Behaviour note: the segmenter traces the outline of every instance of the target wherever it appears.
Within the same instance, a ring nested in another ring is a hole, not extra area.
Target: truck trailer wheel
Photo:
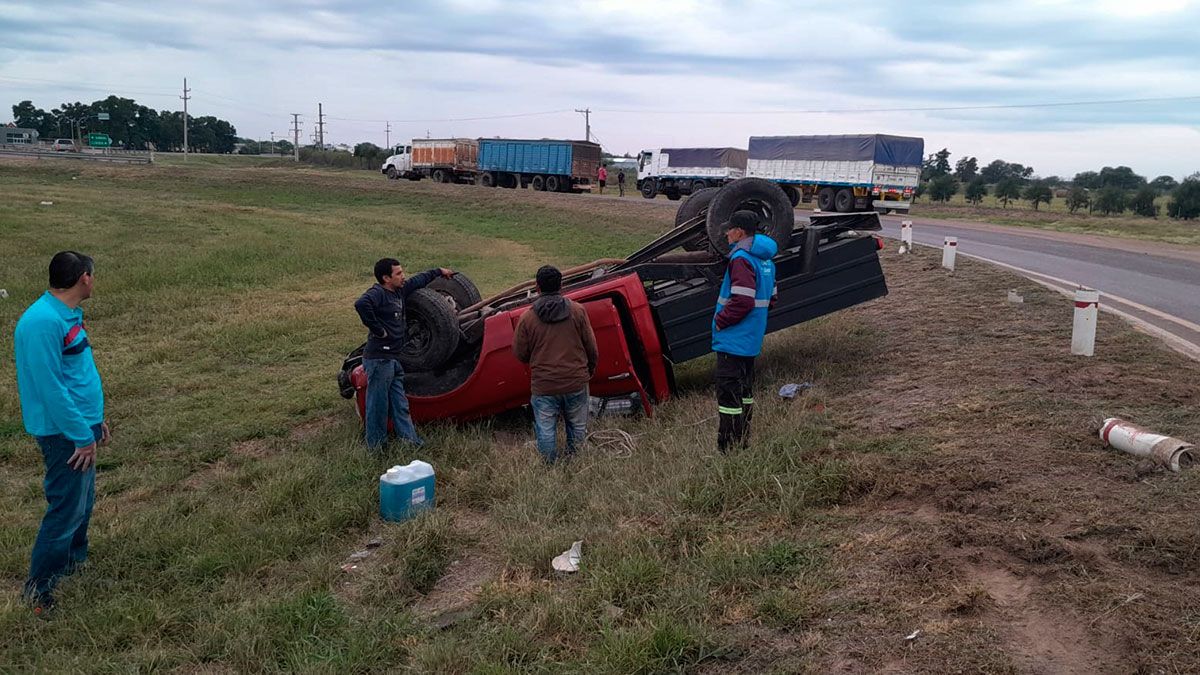
[[[697,180],[692,183],[690,193],[693,194],[697,193],[707,188],[708,188],[708,184],[703,180]]]
[[[450,305],[456,317],[458,312],[481,301],[481,295],[477,287],[465,274],[456,273],[449,277],[439,277],[433,281],[426,287],[442,296]]]
[[[423,288],[409,295],[406,302],[407,340],[399,360],[407,371],[428,371],[442,366],[458,347],[460,335],[456,313],[449,302],[440,294],[428,288]]]
[[[817,208],[822,211],[834,211],[834,204],[835,192],[833,188],[829,187],[822,187],[817,193]]]
[[[653,199],[657,196],[658,192],[657,179],[649,178],[643,181],[640,190],[643,197],[647,199]]]
[[[530,185],[534,190],[539,191],[543,191],[546,189],[545,180],[542,175],[536,175],[530,180]]]
[[[719,188],[706,188],[692,193],[678,208],[675,219],[675,226],[677,227],[704,215],[713,198],[720,190]],[[707,238],[683,243],[683,249],[690,251],[705,250],[707,246]]]
[[[448,177],[445,171],[438,169],[433,172],[432,176],[432,180],[437,183],[449,183]]]
[[[761,178],[741,178],[720,189],[710,202],[706,220],[709,242],[713,250],[723,255],[728,251],[724,225],[736,210],[750,210],[759,214],[763,221],[761,232],[774,239],[781,250],[788,246],[795,223],[795,212],[787,196],[778,184]]]
[[[520,178],[518,174],[511,173],[501,174],[501,187],[508,189],[517,189],[520,185]]]
[[[782,188],[787,196],[793,208],[799,204],[801,197],[799,190],[792,186],[788,185],[784,185]]]
[[[554,175],[546,176],[545,183],[545,190],[553,192],[559,192],[562,188],[562,182],[559,176]]]
[[[491,172],[484,172],[480,174],[479,181],[480,185],[484,187],[497,187],[496,175]]]
[[[853,193],[848,189],[841,189],[836,194],[834,206],[837,212],[845,213],[854,212],[855,200]]]
[[[674,201],[680,200],[682,196],[678,188],[674,188],[665,192],[666,195],[669,200]]]

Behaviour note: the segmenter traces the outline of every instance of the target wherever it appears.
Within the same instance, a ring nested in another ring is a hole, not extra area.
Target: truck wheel
[[[658,188],[656,179],[650,178],[643,181],[641,187],[641,193],[644,198],[649,199],[654,199],[658,193]]]
[[[799,204],[801,196],[799,191],[794,186],[786,185],[781,187],[787,196],[793,208]]]
[[[663,191],[669,200],[676,201],[682,198],[681,192],[676,188],[671,188],[673,189]]]
[[[691,194],[697,193],[707,188],[708,184],[702,180],[697,180],[692,183],[691,188]]]
[[[386,174],[387,174],[387,178],[391,180],[395,180],[399,178],[399,173],[396,167],[392,166],[388,168]]]
[[[436,183],[444,183],[448,182],[446,174],[444,171],[439,169],[433,172],[432,176],[432,180]]]
[[[778,184],[761,178],[742,178],[731,183],[720,190],[712,199],[709,205],[706,221],[709,242],[713,251],[724,254],[728,251],[724,225],[736,210],[750,210],[759,214],[763,221],[760,232],[774,239],[781,250],[788,247],[795,222],[795,212],[784,192]]]
[[[679,227],[686,223],[703,217],[713,198],[720,190],[719,188],[706,188],[692,193],[681,205],[677,210],[675,221],[675,227]],[[707,238],[683,243],[683,248],[688,251],[705,250],[707,246]],[[702,219],[697,223],[703,223]]]
[[[817,208],[822,211],[834,211],[834,202],[835,192],[833,188],[829,187],[822,187],[817,193]]]
[[[450,305],[456,317],[460,311],[481,301],[481,295],[477,287],[465,274],[456,273],[448,278],[439,276],[426,287],[442,296]]]
[[[532,189],[539,191],[543,191],[546,189],[545,180],[542,175],[535,175],[530,182]]]
[[[557,192],[561,191],[561,180],[558,176],[552,175],[545,178],[545,190],[553,192]]]
[[[853,193],[848,189],[841,189],[836,194],[834,207],[837,212],[848,213],[854,211],[855,201]]]
[[[509,189],[517,189],[520,185],[520,180],[518,174],[508,173],[502,175],[502,187]]]
[[[494,173],[490,172],[485,172],[480,174],[479,181],[481,186],[486,187],[496,187],[496,177]]]
[[[457,317],[450,302],[436,291],[425,288],[416,291],[409,295],[406,303],[407,341],[400,355],[401,364],[408,371],[428,371],[442,366],[458,347],[460,336]]]

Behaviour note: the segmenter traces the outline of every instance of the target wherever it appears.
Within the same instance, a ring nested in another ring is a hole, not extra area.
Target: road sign
[[[110,121],[110,114],[105,112],[97,113],[97,119],[101,121]]]
[[[91,147],[107,148],[111,146],[111,139],[107,134],[99,133],[90,133],[87,137],[87,144]]]

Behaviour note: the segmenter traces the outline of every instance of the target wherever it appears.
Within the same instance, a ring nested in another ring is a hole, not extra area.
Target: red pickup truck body
[[[651,401],[662,402],[669,398],[671,391],[670,377],[663,359],[663,351],[643,282],[634,272],[565,292],[566,297],[581,303],[587,310],[597,340],[599,363],[589,386],[591,396],[615,397],[637,394],[647,414],[652,414]],[[478,365],[468,379],[452,391],[434,396],[410,395],[411,417],[417,422],[444,419],[463,421],[489,416],[525,405],[531,397],[529,367],[516,359],[512,348],[514,331],[521,316],[531,308],[529,304],[489,316],[486,320]],[[351,380],[355,387],[357,408],[360,416],[364,415],[366,376],[360,365],[352,373]]]

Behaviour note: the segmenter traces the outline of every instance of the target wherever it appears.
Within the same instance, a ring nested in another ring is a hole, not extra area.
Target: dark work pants
[[[739,356],[718,352],[715,375],[719,416],[718,449],[722,452],[726,452],[735,444],[745,447],[749,442],[753,403],[754,357]]]

